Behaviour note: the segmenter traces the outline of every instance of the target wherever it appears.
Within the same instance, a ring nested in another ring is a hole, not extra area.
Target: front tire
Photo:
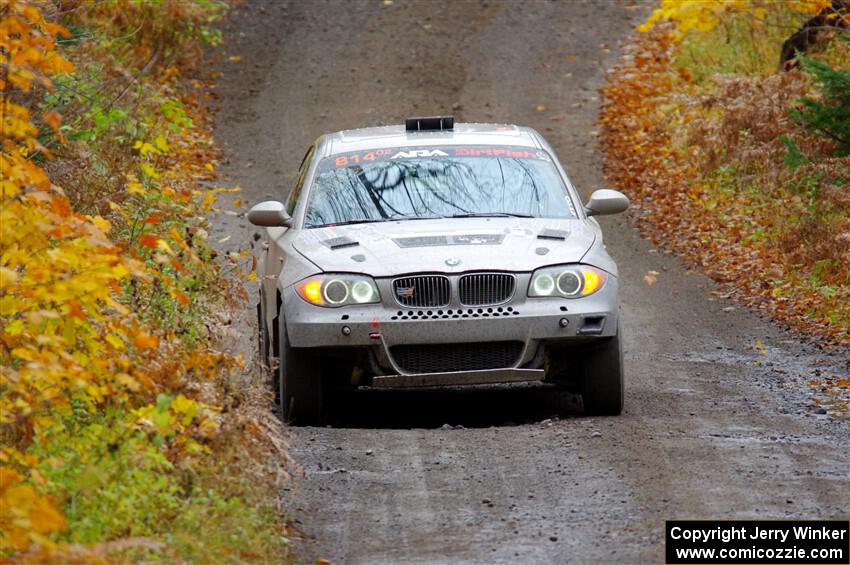
[[[285,326],[283,307],[281,306],[278,319],[279,352],[280,356],[277,370],[282,419],[286,422],[296,426],[319,425],[322,421],[322,409],[323,393],[321,365],[320,359],[306,349],[294,348],[290,345]]]
[[[624,402],[624,386],[623,363],[620,327],[619,323],[616,335],[595,346],[589,348],[581,362],[582,396],[585,413],[593,415],[618,415],[622,413]]]
[[[279,373],[273,362],[272,339],[267,329],[263,304],[263,297],[261,292],[259,301],[257,305],[258,334],[258,351],[260,366],[264,374],[269,374],[272,382],[272,388],[274,396],[274,407],[280,407],[280,399]]]
[[[270,367],[271,343],[268,333],[265,321],[265,317],[262,305],[262,296],[260,296],[260,300],[257,305],[258,335],[258,349],[260,362],[265,367]]]

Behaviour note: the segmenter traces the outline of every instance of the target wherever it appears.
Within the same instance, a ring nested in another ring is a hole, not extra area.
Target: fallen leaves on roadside
[[[0,381],[0,430],[0,563],[114,563],[110,551],[144,550],[147,559],[183,562],[186,555],[166,538],[192,531],[193,552],[224,536],[202,531],[202,520],[227,500],[227,522],[219,524],[235,544],[261,546],[265,554],[280,551],[281,528],[266,519],[266,495],[285,475],[271,459],[285,461],[279,425],[268,409],[268,391],[253,374],[233,397],[234,380],[243,378],[244,358],[220,352],[224,335],[214,316],[243,305],[245,288],[226,273],[207,244],[204,211],[207,196],[236,189],[206,189],[197,182],[215,173],[212,118],[197,91],[207,90],[191,60],[200,57],[200,35],[226,7],[221,2],[78,2],[68,11],[60,3],[0,0],[4,35],[4,76],[0,83],[0,106],[4,111],[4,135],[0,148],[0,239],[4,244],[0,269]],[[213,484],[203,476],[228,459],[241,461]],[[245,422],[272,420],[249,441],[245,436]],[[57,37],[71,35],[58,21],[75,30],[98,30],[61,43]],[[124,538],[140,523],[151,538]],[[63,102],[68,85],[86,104]],[[242,533],[247,518],[252,523],[249,543]],[[67,144],[63,132],[76,137]]]
[[[848,269],[847,221],[848,200],[845,192],[833,185],[821,184],[819,200],[832,215],[812,216],[812,199],[793,196],[793,188],[820,175],[838,176],[850,166],[850,157],[833,157],[791,171],[783,161],[788,149],[779,140],[784,133],[814,148],[820,141],[796,129],[788,116],[788,107],[806,93],[807,81],[798,73],[792,72],[757,78],[726,76],[696,87],[687,72],[676,72],[677,43],[668,24],[660,24],[649,33],[638,35],[602,88],[601,143],[605,151],[605,173],[612,185],[624,191],[635,205],[632,212],[640,230],[656,245],[672,250],[735,293],[735,298],[774,317],[809,336],[820,336],[828,343],[850,345],[850,287],[847,283]],[[746,185],[738,184],[746,176]]]
[[[658,24],[649,34],[639,34],[606,79],[600,121],[607,179],[633,200],[633,217],[642,233],[657,246],[674,251],[687,263],[701,270],[722,285],[716,296],[732,298],[777,319],[807,338],[816,337],[828,346],[850,346],[850,244],[850,200],[841,180],[850,168],[850,156],[831,156],[830,142],[795,124],[788,113],[801,98],[813,95],[811,83],[803,73],[792,71],[762,76],[710,75],[699,84],[677,58],[680,44],[670,24]],[[850,378],[839,375],[811,383],[830,406],[827,413],[846,418],[850,412]],[[793,167],[788,161],[789,143],[803,155]],[[769,353],[759,338],[754,346],[760,357]],[[648,286],[657,282],[657,273],[648,272],[643,279]],[[722,307],[725,313],[736,312],[736,305]]]
[[[649,286],[653,285],[657,282],[657,278],[659,274],[657,271],[651,270],[646,273],[643,278],[644,282]]]

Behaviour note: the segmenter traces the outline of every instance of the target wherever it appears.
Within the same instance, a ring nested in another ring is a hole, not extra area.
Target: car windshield
[[[504,216],[562,218],[568,219],[577,217],[565,186],[549,155],[543,151],[506,147],[431,147],[421,149],[411,148],[370,150],[327,157],[320,163],[310,191],[305,224],[307,228],[356,223],[453,217]]]

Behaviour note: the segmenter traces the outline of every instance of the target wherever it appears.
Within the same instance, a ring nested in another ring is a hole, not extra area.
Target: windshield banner
[[[491,146],[433,146],[429,147],[403,147],[363,150],[334,155],[324,160],[320,165],[320,170],[325,170],[352,166],[379,161],[392,161],[416,159],[435,159],[451,157],[491,157],[517,159],[526,159],[551,162],[551,158],[545,151],[521,147]]]

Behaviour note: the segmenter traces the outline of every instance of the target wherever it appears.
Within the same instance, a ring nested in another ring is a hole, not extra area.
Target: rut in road
[[[324,557],[339,563],[468,562],[663,562],[663,520],[675,518],[846,518],[850,502],[850,426],[813,412],[804,383],[815,369],[825,370],[843,360],[804,346],[769,323],[711,296],[712,283],[643,241],[624,219],[605,222],[606,241],[621,270],[627,387],[625,414],[616,418],[587,418],[571,408],[576,400],[527,387],[444,392],[360,393],[346,401],[338,427],[292,429],[293,452],[305,471],[283,495],[303,538],[294,544],[299,562]],[[616,2],[377,1],[361,2],[253,2],[235,8],[226,36],[225,55],[240,55],[242,62],[223,61],[217,134],[225,149],[224,172],[250,203],[285,196],[305,149],[319,133],[360,126],[401,122],[406,116],[453,112],[460,121],[512,122],[535,127],[550,140],[583,193],[604,185],[594,141],[597,90],[618,54],[617,46],[646,15],[645,7]],[[242,218],[222,215],[213,236],[232,235],[229,245],[245,247],[255,233]],[[644,285],[642,276],[650,270],[660,272],[656,285]],[[254,329],[246,312],[243,335],[250,346]],[[766,345],[765,353],[754,346],[757,337]],[[559,411],[567,417],[546,420]]]

